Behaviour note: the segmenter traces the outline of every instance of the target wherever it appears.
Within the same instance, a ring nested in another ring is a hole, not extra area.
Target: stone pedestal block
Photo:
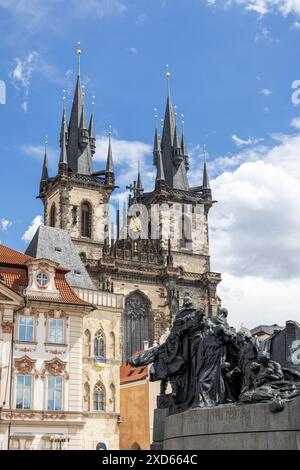
[[[271,413],[268,403],[244,405],[224,405],[212,408],[200,409],[194,409],[174,415],[167,415],[167,410],[155,410],[154,429],[154,445],[160,444],[160,449],[167,450],[276,450],[300,450],[300,396],[285,404],[284,410],[278,413]]]

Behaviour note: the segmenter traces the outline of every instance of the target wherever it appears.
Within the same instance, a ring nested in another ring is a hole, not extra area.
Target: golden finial
[[[45,154],[47,151],[48,141],[48,137],[46,134],[45,139]]]
[[[82,51],[80,47],[81,44],[79,40],[77,43],[77,47],[78,46],[76,51],[78,58],[78,76],[80,76],[80,58]]]
[[[94,113],[95,107],[95,96],[92,96],[92,113]]]

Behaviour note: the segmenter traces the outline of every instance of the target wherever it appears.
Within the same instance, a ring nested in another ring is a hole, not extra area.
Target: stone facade
[[[97,308],[84,319],[82,332],[84,345],[83,354],[83,384],[81,402],[85,422],[84,433],[84,442],[83,449],[94,450],[99,442],[104,443],[108,449],[115,450],[119,449],[120,394],[120,385],[119,372],[121,361],[121,318],[123,307],[123,296],[111,293],[82,289],[75,289],[77,293],[82,299],[92,303]],[[94,401],[94,391],[96,386],[102,386],[104,402],[103,410],[95,410]],[[98,358],[95,349],[95,341],[101,334],[103,339],[103,358]],[[104,362],[97,362],[97,359],[104,360]]]

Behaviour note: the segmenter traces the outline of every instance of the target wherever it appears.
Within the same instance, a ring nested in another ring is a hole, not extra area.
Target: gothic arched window
[[[94,343],[94,356],[99,357],[105,357],[105,339],[104,332],[101,330],[100,330],[95,334]]]
[[[56,207],[55,203],[53,203],[50,210],[50,221],[49,219],[50,225],[51,227],[55,227],[56,225]]]
[[[184,205],[182,207],[181,234],[181,244],[182,248],[192,249],[192,220],[193,214],[189,212],[185,212]]]
[[[81,236],[91,238],[91,230],[92,212],[91,205],[87,202],[83,202],[81,206]]]
[[[141,351],[144,349],[144,341],[149,340],[149,300],[139,293],[136,292],[129,295],[125,301],[124,320],[124,327],[123,360],[126,361],[134,352]]]
[[[93,407],[94,411],[105,411],[105,390],[103,385],[101,382],[97,382],[97,383],[94,388],[93,399]]]
[[[91,334],[89,330],[87,329],[84,334],[84,353],[86,357],[90,357],[91,355]]]

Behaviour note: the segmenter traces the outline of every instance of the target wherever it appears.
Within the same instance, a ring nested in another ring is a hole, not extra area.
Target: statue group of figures
[[[249,403],[270,402],[270,408],[272,412],[280,411],[284,406],[284,402],[291,399],[300,394],[300,374],[294,370],[282,368],[279,363],[270,360],[270,355],[264,351],[256,339],[251,336],[250,332],[244,329],[238,332],[234,328],[229,326],[227,319],[228,312],[225,308],[221,308],[216,316],[206,317],[204,308],[195,309],[189,296],[185,296],[183,308],[177,313],[169,335],[163,344],[151,348],[129,359],[129,364],[135,367],[150,365],[150,381],[161,381],[160,394],[158,402],[159,407],[168,407],[171,413],[183,411],[189,408],[210,407],[231,403]],[[169,383],[171,387],[171,394],[166,393]]]

